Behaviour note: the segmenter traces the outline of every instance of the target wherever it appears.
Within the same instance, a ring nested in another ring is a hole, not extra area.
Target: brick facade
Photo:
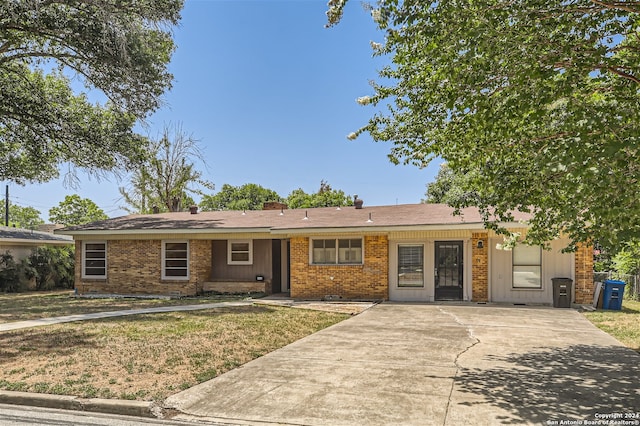
[[[581,244],[575,253],[575,280],[574,284],[575,292],[575,304],[590,304],[593,302],[594,292],[593,261],[593,247],[590,245]]]
[[[76,263],[75,278],[75,287],[78,294],[87,294],[91,293],[106,294],[168,295],[173,296],[195,295],[200,292],[202,283],[206,281],[211,274],[211,242],[206,240],[191,240],[189,245],[190,257],[189,261],[190,275],[189,280],[165,280],[161,279],[162,269],[162,240],[109,240],[107,244],[107,279],[90,279],[82,278],[82,241],[76,241],[75,256]]]
[[[321,299],[327,296],[338,296],[345,299],[388,299],[388,277],[389,259],[388,238],[384,236],[364,236],[364,263],[360,265],[310,265],[310,242],[308,237],[295,237],[290,240],[291,254],[291,278],[290,285],[291,297],[299,299]]]
[[[481,233],[472,233],[472,301],[479,302],[487,302],[489,298],[488,291],[488,279],[489,275],[488,266],[489,262],[488,255],[489,251],[488,240],[488,235],[485,231]],[[482,248],[477,247],[481,241]]]

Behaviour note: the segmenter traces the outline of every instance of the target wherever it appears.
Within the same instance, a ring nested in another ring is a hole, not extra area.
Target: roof
[[[224,211],[202,212],[195,214],[188,212],[165,213],[144,215],[129,215],[57,230],[56,233],[72,235],[135,233],[174,232],[178,231],[187,233],[194,232],[228,233],[233,232],[300,233],[315,231],[381,230],[391,228],[397,229],[406,227],[413,228],[482,228],[483,220],[476,208],[461,209],[461,215],[454,215],[454,209],[444,204],[407,204],[401,205],[364,207],[360,210],[353,207],[244,211]],[[516,221],[523,221],[530,218],[528,214],[518,213],[514,215]]]
[[[74,240],[70,237],[65,235],[54,235],[53,233],[17,228],[1,226],[0,229],[0,243],[6,243],[32,245],[63,244],[72,244]]]

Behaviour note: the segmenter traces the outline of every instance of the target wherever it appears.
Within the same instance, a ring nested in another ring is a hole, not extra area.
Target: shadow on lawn
[[[508,356],[489,356],[488,359],[501,366],[488,369],[463,369],[456,380],[460,391],[484,397],[485,401],[511,413],[513,417],[500,419],[502,424],[519,424],[527,422],[538,424],[569,419],[596,420],[595,413],[637,413],[640,406],[640,354],[624,347],[611,347],[575,345],[560,349],[553,349]]]
[[[0,369],[3,362],[9,362],[17,358],[31,353],[40,354],[50,354],[65,355],[75,353],[80,348],[86,348],[95,347],[95,335],[79,330],[57,330],[53,332],[49,332],[47,328],[35,328],[26,330],[19,330],[10,332],[0,333]]]

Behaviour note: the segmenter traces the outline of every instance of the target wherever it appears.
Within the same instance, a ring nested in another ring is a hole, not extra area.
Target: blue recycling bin
[[[616,280],[605,280],[603,284],[604,285],[603,296],[603,309],[610,310],[621,310],[622,306],[623,297],[625,288],[625,282]]]

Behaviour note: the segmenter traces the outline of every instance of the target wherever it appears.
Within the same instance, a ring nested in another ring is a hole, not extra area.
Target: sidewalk
[[[183,305],[148,308],[125,310],[100,312],[38,319],[23,321],[12,322],[0,324],[0,332],[10,331],[14,330],[70,322],[133,315],[156,313],[185,311],[189,311],[209,309],[224,307],[245,306],[254,304],[253,299],[233,302],[222,302],[209,304],[191,305]]]

